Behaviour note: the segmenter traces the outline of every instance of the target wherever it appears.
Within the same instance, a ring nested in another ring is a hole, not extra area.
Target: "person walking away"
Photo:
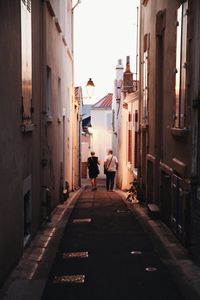
[[[97,156],[95,156],[95,152],[93,151],[90,152],[91,156],[89,157],[88,158],[87,165],[89,172],[89,177],[91,181],[92,188],[92,192],[93,191],[97,189],[96,179],[97,175],[98,177],[99,171],[98,165],[100,165],[100,161],[99,161]]]
[[[109,149],[108,154],[105,158],[104,163],[104,170],[106,170],[106,187],[107,191],[113,191],[115,175],[118,168],[118,161],[117,157],[113,155],[113,151]]]

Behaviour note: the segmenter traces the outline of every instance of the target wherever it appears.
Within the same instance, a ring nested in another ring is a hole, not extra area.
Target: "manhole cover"
[[[53,283],[56,284],[83,284],[85,281],[85,275],[66,275],[64,276],[55,276]]]
[[[157,268],[155,267],[148,267],[144,269],[148,272],[153,272],[157,271]]]
[[[90,223],[91,222],[91,218],[86,218],[84,219],[75,219],[71,222],[74,223],[78,224],[83,223]]]
[[[135,255],[141,255],[142,253],[142,251],[135,250],[130,252],[132,253],[130,254]]]
[[[63,259],[79,258],[88,258],[88,252],[66,252],[68,253],[63,253]]]

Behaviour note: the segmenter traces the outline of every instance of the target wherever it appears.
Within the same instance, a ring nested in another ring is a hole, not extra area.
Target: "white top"
[[[104,160],[105,164],[106,162],[106,168],[109,164],[108,171],[114,171],[114,173],[117,169],[116,166],[118,162],[117,157],[113,155],[110,154],[106,156]],[[112,160],[110,159],[112,158]],[[111,163],[110,161],[111,160]]]

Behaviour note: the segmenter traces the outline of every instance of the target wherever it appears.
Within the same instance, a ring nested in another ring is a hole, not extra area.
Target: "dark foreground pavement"
[[[94,300],[123,300],[134,299],[141,300],[146,299],[173,300],[184,299],[183,295],[175,285],[168,271],[156,252],[148,234],[144,232],[138,221],[129,210],[123,201],[120,195],[115,192],[105,192],[105,188],[101,187],[96,191],[92,193],[88,188],[83,192],[74,209],[65,230],[43,295],[42,300],[53,300],[60,299],[77,300],[81,299]],[[67,255],[74,256],[78,254],[87,257],[67,257]]]
[[[127,300],[162,299],[200,300],[200,269],[190,259],[187,253],[168,228],[160,220],[151,220],[148,216],[145,208],[138,204],[130,204],[125,201],[125,193],[120,191],[114,192],[105,192],[104,182],[98,181],[102,186],[95,192],[91,192],[89,188],[70,193],[70,198],[63,204],[58,206],[53,213],[51,222],[42,227],[31,244],[25,251],[23,256],[3,286],[0,290],[0,300],[61,300],[94,299],[92,300],[120,299]],[[84,222],[83,219],[91,219],[90,222]],[[84,257],[73,257],[78,255]],[[81,219],[82,223],[76,220]]]

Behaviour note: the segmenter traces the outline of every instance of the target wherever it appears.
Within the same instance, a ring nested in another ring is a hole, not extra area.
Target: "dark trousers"
[[[115,175],[116,172],[112,171],[114,172],[107,172],[106,177],[106,186],[107,190],[113,190],[114,185],[114,181]]]

